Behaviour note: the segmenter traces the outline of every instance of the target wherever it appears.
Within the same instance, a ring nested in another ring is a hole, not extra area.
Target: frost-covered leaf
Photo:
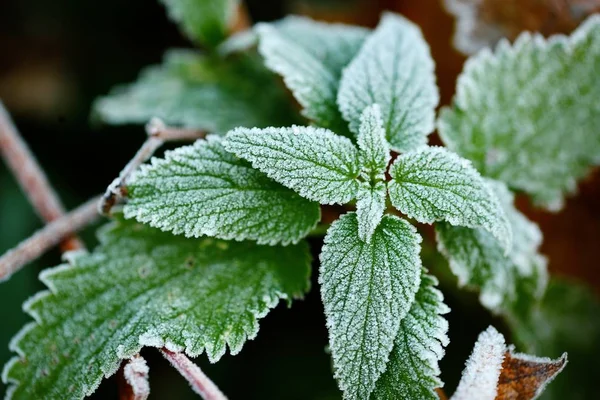
[[[259,244],[294,243],[306,236],[319,220],[320,214],[318,204],[303,198],[291,190],[271,180],[264,174],[254,169],[248,162],[241,160],[225,150],[219,137],[209,136],[206,141],[200,140],[193,145],[181,147],[173,151],[167,152],[164,159],[153,159],[151,165],[145,165],[131,177],[127,184],[129,200],[124,209],[125,216],[175,234],[183,234],[188,237],[211,236],[223,239],[256,240]]]
[[[276,181],[298,192],[301,196],[324,204],[345,203],[355,198],[358,188],[357,178],[360,173],[357,150],[349,139],[337,135],[326,129],[310,127],[293,126],[286,128],[251,129],[239,128],[228,133],[224,145],[227,150],[252,163],[254,167],[263,172]]]
[[[467,160],[463,159],[441,147],[431,147],[404,154],[397,158],[390,169],[390,174],[393,179],[388,185],[391,202],[398,210],[417,221],[430,224],[436,221],[448,221],[451,225],[485,229],[502,243],[506,251],[510,250],[512,232],[500,203],[486,182]]]
[[[600,16],[593,16],[569,37],[558,36],[548,40],[526,33],[522,34],[512,46],[505,41],[501,42],[494,53],[484,50],[468,61],[459,80],[452,108],[444,109],[440,116],[439,134],[450,149],[471,160],[482,175],[503,181],[512,188],[528,193],[538,203],[552,210],[560,209],[564,200],[564,195],[576,191],[576,180],[585,177],[592,165],[600,164],[600,102],[600,81],[597,77],[600,66]]]
[[[589,372],[596,370],[600,354],[600,301],[590,288],[582,284],[552,278],[541,302],[519,313],[510,315],[507,320],[515,341],[527,352],[553,357],[560,357],[563,352],[568,352],[569,364],[544,393],[541,398],[545,400],[585,400],[595,398],[598,392],[598,380],[595,374]]]
[[[374,389],[377,381],[384,371],[402,320],[409,311],[420,283],[421,263],[419,255],[421,238],[409,223],[395,216],[385,215],[368,244],[358,237],[358,221],[355,213],[348,213],[332,224],[325,238],[320,258],[321,263],[319,281],[321,285],[321,294],[326,316],[335,375],[346,399],[367,399]]]
[[[152,117],[159,117],[169,124],[202,129],[212,132],[223,133],[238,126],[263,127],[274,125],[287,125],[298,122],[298,117],[282,86],[278,84],[273,74],[264,67],[258,56],[242,54],[224,60],[216,57],[204,56],[192,51],[179,50],[168,52],[162,65],[150,67],[142,71],[137,81],[131,84],[117,87],[107,96],[99,98],[94,105],[94,113],[101,121],[112,124],[147,123]]]
[[[538,357],[514,352],[514,346],[506,346],[503,336],[490,326],[487,330],[481,333],[467,362],[457,389],[451,400],[536,400],[546,387],[562,370],[565,366],[567,361],[566,354],[555,360],[543,357]]]
[[[494,400],[497,394],[497,387],[506,350],[506,346],[504,336],[491,326],[480,334],[475,344],[472,352],[467,362],[458,386],[451,400]]]
[[[360,239],[369,243],[371,238],[382,218],[385,210],[386,194],[385,183],[379,182],[372,187],[362,182],[359,188],[357,196],[356,209],[358,224],[358,234]]]
[[[535,300],[540,298],[544,290],[547,278],[546,259],[537,252],[543,238],[539,229],[513,206],[514,197],[502,183],[489,181],[499,199],[512,228],[513,236],[511,250],[507,256],[500,243],[489,233],[481,229],[473,229],[452,226],[447,223],[436,223],[436,230],[438,247],[448,260],[452,271],[458,277],[459,285],[480,290],[481,304],[495,312],[505,312],[520,302],[531,305]]]
[[[456,19],[454,39],[454,46],[465,54],[473,54],[486,47],[494,47],[501,39],[506,38],[512,41],[521,33],[525,31],[541,33],[545,36],[558,33],[569,33],[577,27],[585,18],[594,13],[600,12],[600,0],[565,0],[557,1],[535,0],[444,0],[447,10],[454,15]]]
[[[160,0],[166,7],[169,15],[172,20],[179,24],[183,32],[191,39],[197,43],[211,47],[218,45],[227,35],[229,26],[231,26],[236,15],[236,10],[239,0]]]
[[[36,320],[25,327],[11,343],[11,349],[19,354],[4,368],[3,381],[12,383],[8,399],[80,399],[92,393],[103,378],[116,372],[121,360],[136,354],[142,346],[166,347],[173,351],[185,351],[190,357],[206,352],[210,360],[217,361],[229,348],[232,354],[238,354],[246,340],[256,337],[260,319],[282,299],[301,298],[309,288],[310,254],[306,243],[284,247],[260,246],[250,242],[227,242],[210,238],[188,239],[132,222],[122,222],[112,226],[100,236],[101,246],[91,254],[70,254],[70,264],[43,271],[41,278],[50,290],[36,295],[24,307]]]
[[[386,13],[377,28],[367,39],[356,57],[343,72],[338,95],[338,103],[343,116],[348,121],[353,132],[358,133],[362,111],[368,106],[376,103],[381,106],[388,141],[393,149],[399,151],[407,151],[426,144],[427,136],[434,128],[435,108],[439,100],[438,90],[435,82],[434,65],[428,46],[417,25],[398,15]]]
[[[373,399],[420,400],[439,400],[438,396],[434,389],[444,386],[439,378],[440,370],[437,362],[444,356],[444,347],[450,342],[447,336],[448,322],[440,315],[447,314],[450,310],[443,302],[443,294],[435,287],[438,282],[436,278],[424,272],[421,275],[421,285],[408,314],[401,322],[399,331],[385,372],[377,382],[376,388],[373,394]]]
[[[285,82],[304,109],[303,114],[323,127],[331,129],[340,134],[344,134],[349,130],[338,109],[336,99],[340,77],[343,69],[357,53],[368,33],[367,29],[339,24],[327,24],[313,21],[303,17],[292,16],[276,23],[257,25],[257,31],[260,39],[259,50],[265,59],[266,66],[281,75]]]
[[[385,180],[385,172],[390,159],[390,150],[386,139],[381,112],[379,105],[375,104],[366,108],[362,113],[357,142],[359,149],[359,158],[363,172],[367,180],[372,180],[376,179],[381,180]]]

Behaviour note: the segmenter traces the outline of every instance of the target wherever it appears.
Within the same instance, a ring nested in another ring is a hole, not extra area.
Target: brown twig
[[[191,141],[206,137],[206,132],[202,130],[169,127],[165,125],[163,121],[157,118],[153,118],[146,126],[146,130],[148,137],[136,154],[127,164],[116,179],[109,185],[104,195],[99,203],[98,208],[102,214],[109,215],[113,206],[127,195],[125,187],[130,176],[140,165],[146,161],[166,142],[179,141]]]
[[[63,216],[65,212],[64,208],[58,197],[50,185],[48,179],[19,133],[17,128],[0,100],[0,152],[23,190],[37,212],[45,222],[51,222]],[[61,246],[62,251],[72,250],[82,248],[84,244],[74,236],[65,238]]]
[[[148,379],[149,369],[144,359],[138,354],[129,359],[124,362],[119,373],[119,400],[146,400],[150,393],[150,387]]]
[[[186,354],[173,352],[163,347],[160,351],[163,355],[178,371],[189,383],[194,391],[200,395],[205,400],[225,400],[227,399],[223,393],[219,389],[200,369],[197,365],[187,358]]]
[[[100,197],[95,197],[64,216],[50,223],[36,233],[28,239],[22,242],[15,248],[10,250],[0,257],[0,281],[7,279],[11,275],[29,262],[37,258],[49,249],[57,245],[68,236],[97,220],[100,216],[97,212],[96,206]]]

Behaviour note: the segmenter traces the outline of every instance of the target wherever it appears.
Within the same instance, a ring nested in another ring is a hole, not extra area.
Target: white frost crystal
[[[332,224],[325,238],[320,258],[321,263],[319,279],[322,299],[325,308],[335,375],[346,399],[363,399],[368,398],[386,367],[401,321],[409,311],[420,283],[421,263],[419,255],[421,238],[409,223],[394,216],[385,215],[368,244],[359,238],[356,214],[350,212]]]
[[[441,111],[438,125],[441,138],[450,149],[471,160],[482,175],[505,182],[510,187],[527,193],[539,204],[551,210],[560,210],[564,201],[564,196],[576,190],[576,182],[587,175],[591,167],[600,163],[600,80],[597,75],[600,68],[600,15],[589,17],[570,37],[555,36],[547,40],[538,35],[523,33],[512,46],[506,41],[501,41],[494,52],[483,50],[467,62],[459,79],[452,107]]]
[[[210,238],[189,239],[125,220],[112,226],[100,236],[101,244],[92,254],[80,254],[71,258],[71,264],[45,270],[40,277],[50,290],[42,292],[26,303],[25,309],[36,319],[20,332],[11,343],[11,349],[19,354],[4,368],[3,381],[12,384],[7,397],[11,399],[81,399],[93,393],[104,377],[114,374],[122,361],[139,352],[143,345],[162,346],[194,356],[205,352],[214,363],[229,349],[232,354],[237,354],[247,340],[255,337],[258,330],[258,321],[283,299],[301,298],[309,288],[310,254],[306,243],[286,247],[260,246],[250,242],[228,242]]]
[[[418,26],[397,14],[385,13],[377,28],[367,39],[356,57],[343,72],[337,101],[343,116],[348,121],[353,132],[358,133],[363,109],[375,103],[380,105],[387,135],[391,148],[397,151],[407,151],[424,145],[428,134],[434,130],[435,109],[439,100],[438,90],[435,82],[434,65],[428,46]]]
[[[285,82],[303,108],[303,114],[323,127],[330,128],[341,134],[347,129],[338,109],[336,101],[339,82],[342,70],[352,59],[358,51],[368,33],[367,29],[340,24],[327,24],[313,21],[307,18],[291,16],[272,24],[261,23],[256,28],[259,38],[259,50],[265,59],[267,67],[283,76]]]
[[[398,210],[420,222],[430,224],[436,221],[448,221],[450,224],[475,228],[481,227],[493,234],[503,245],[506,252],[510,250],[512,242],[512,232],[503,210],[496,196],[476,170],[472,167],[470,162],[441,147],[430,147],[404,154],[397,158],[390,169],[390,174],[393,179],[388,185],[391,202]]]
[[[440,370],[437,362],[444,356],[444,348],[450,342],[447,335],[448,323],[442,316],[451,310],[443,303],[443,295],[435,286],[438,282],[436,278],[423,271],[421,275],[421,285],[409,312],[401,322],[399,331],[396,337],[393,349],[385,372],[378,381],[372,398],[384,400],[392,399],[397,400],[439,400],[435,389],[443,386],[443,382],[439,379]]]
[[[210,135],[206,141],[200,140],[193,145],[181,147],[173,151],[167,152],[164,159],[152,159],[151,165],[145,165],[131,177],[127,184],[129,201],[124,208],[125,216],[164,230],[190,237],[211,236],[224,239],[255,240],[260,244],[295,243],[305,236],[316,224],[320,216],[318,205],[302,198],[292,191],[271,180],[264,174],[254,169],[246,162],[235,157],[224,149],[220,138]]]
[[[504,338],[494,327],[490,326],[488,329],[480,334],[467,363],[456,391],[450,400],[492,400],[496,399],[498,381],[502,368],[502,364],[506,350],[507,350]]]
[[[248,161],[256,168],[283,185],[295,190],[302,196],[323,204],[346,203],[355,198],[358,188],[357,178],[360,172],[358,153],[351,141],[328,130],[321,128],[295,126],[287,128],[276,128],[256,129],[238,128],[228,133],[224,145],[227,150]]]

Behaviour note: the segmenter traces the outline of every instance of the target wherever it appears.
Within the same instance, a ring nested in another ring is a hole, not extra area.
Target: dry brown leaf
[[[498,389],[496,400],[528,400],[537,398],[542,392],[544,388],[565,366],[567,362],[567,357],[565,352],[559,359],[554,360],[532,356],[524,354],[514,353],[511,345],[505,354],[500,375],[498,382]]]

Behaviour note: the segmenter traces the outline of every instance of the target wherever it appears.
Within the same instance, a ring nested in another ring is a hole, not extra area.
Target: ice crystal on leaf
[[[44,271],[40,277],[50,290],[36,295],[24,307],[36,320],[25,327],[12,341],[11,349],[19,354],[4,368],[3,381],[13,384],[7,397],[14,399],[82,399],[96,389],[103,377],[115,373],[121,361],[135,355],[142,346],[166,347],[173,351],[183,351],[192,356],[206,352],[211,361],[217,361],[229,347],[232,354],[238,354],[246,340],[254,338],[258,330],[258,321],[281,300],[302,297],[309,287],[310,253],[306,243],[284,247],[260,246],[250,242],[227,242],[214,239],[186,239],[126,220],[113,226],[101,235],[101,245],[91,254],[71,254],[69,264]]]
[[[453,106],[444,110],[440,115],[439,126],[440,135],[450,149],[471,160],[482,175],[503,181],[513,188],[527,193],[538,203],[552,210],[561,209],[565,195],[576,190],[576,180],[585,177],[592,166],[600,163],[600,108],[597,100],[600,96],[600,82],[597,78],[600,67],[600,16],[592,16],[569,37],[556,36],[546,40],[540,36],[524,33],[511,45],[502,40],[493,53],[486,49],[469,60],[459,80]]]
[[[391,202],[398,210],[417,221],[430,224],[436,221],[447,221],[452,225],[483,228],[494,235],[503,245],[506,252],[510,249],[512,232],[503,210],[495,195],[469,161],[463,159],[441,147],[431,147],[404,154],[397,158],[390,169],[390,174],[393,179],[388,185]]]
[[[376,103],[380,105],[385,123],[386,135],[392,149],[399,151],[407,151],[424,145],[428,134],[434,130],[435,109],[439,99],[438,90],[435,82],[434,65],[428,46],[422,35],[418,26],[398,15],[386,13],[375,31],[368,37],[356,57],[343,72],[338,95],[338,103],[343,116],[348,121],[353,132],[358,135],[361,119],[361,114],[366,107]]]
[[[381,180],[385,180],[385,172],[390,159],[390,150],[386,139],[383,118],[382,120],[381,109],[379,105],[375,104],[366,108],[362,113],[357,142],[359,149],[359,158],[365,179],[370,180],[376,179]]]
[[[423,271],[421,275],[421,284],[408,314],[402,319],[386,371],[377,382],[372,398],[384,400],[390,399],[403,400],[439,400],[438,396],[434,389],[442,387],[443,383],[439,378],[440,370],[437,362],[444,356],[444,347],[450,342],[447,336],[448,322],[441,316],[451,311],[443,302],[443,295],[436,287],[437,279]]]
[[[171,50],[167,54],[162,65],[149,67],[143,70],[136,82],[115,88],[110,94],[97,100],[94,105],[94,113],[102,121],[110,124],[145,123],[155,116],[170,124],[206,130],[210,132],[222,133],[239,126],[264,127],[275,125],[288,125],[299,121],[299,117],[293,109],[285,92],[276,81],[275,76],[262,65],[257,55],[241,54],[226,60],[187,50]]]
[[[287,128],[276,128],[256,129],[238,128],[228,133],[224,145],[227,150],[252,163],[254,167],[263,172],[276,181],[296,191],[302,196],[323,204],[346,203],[355,198],[358,188],[358,176],[360,172],[357,150],[349,139],[335,134],[327,129],[295,126]]]
[[[348,131],[347,125],[341,116],[336,103],[339,82],[342,70],[355,56],[368,33],[367,29],[339,24],[327,24],[313,21],[307,18],[292,16],[276,23],[268,24],[259,24],[256,29],[259,36],[259,50],[265,59],[267,67],[283,76],[285,82],[303,108],[303,114],[323,127],[332,129],[340,135]]]
[[[467,361],[462,377],[456,391],[450,400],[494,400],[497,394],[497,387],[506,350],[505,338],[494,328],[491,326],[480,334],[475,344],[471,355]]]
[[[518,302],[524,302],[531,306],[543,293],[547,281],[546,259],[537,252],[542,240],[542,236],[537,225],[530,221],[514,207],[514,196],[501,182],[489,182],[499,198],[512,229],[513,234],[510,253],[506,254],[500,243],[488,232],[482,229],[473,229],[452,226],[447,223],[436,223],[438,248],[448,258],[451,269],[458,278],[460,285],[465,285],[480,290],[480,298],[483,305],[496,312],[508,312]]]
[[[164,159],[153,159],[151,165],[145,165],[131,177],[127,185],[129,200],[124,209],[125,216],[175,234],[184,234],[189,237],[207,235],[223,239],[256,240],[259,244],[294,243],[305,237],[321,217],[318,204],[302,198],[291,190],[271,180],[264,174],[252,168],[249,163],[236,157],[225,150],[219,137],[209,136],[206,141],[200,140],[193,145],[181,147],[167,153]]]
[[[377,381],[385,369],[403,318],[409,311],[420,283],[421,263],[419,255],[421,238],[409,223],[394,216],[385,215],[368,243],[359,238],[356,213],[348,213],[332,224],[325,238],[320,258],[321,263],[319,279],[322,299],[324,305],[336,378],[347,399],[367,399],[375,388]]]
[[[368,242],[376,229],[382,218],[385,210],[386,196],[386,190],[385,186],[382,182],[378,182],[372,187],[365,183],[361,183],[357,196],[356,209],[358,224],[358,234],[360,239]]]

